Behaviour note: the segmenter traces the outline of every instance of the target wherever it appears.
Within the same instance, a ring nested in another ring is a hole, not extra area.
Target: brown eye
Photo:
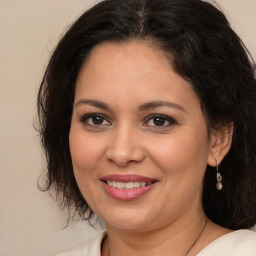
[[[87,125],[94,126],[101,126],[108,125],[112,124],[105,118],[106,117],[100,114],[89,114],[87,115],[86,115],[81,118],[81,122],[82,122]]]
[[[104,118],[103,118],[100,116],[93,116],[92,119],[92,123],[95,125],[99,125],[103,124]]]
[[[172,118],[168,116],[160,114],[156,114],[149,116],[145,123],[142,125],[145,126],[155,127],[164,128],[176,124],[176,121]]]
[[[161,126],[165,125],[166,120],[163,118],[159,117],[155,117],[154,119],[153,117],[153,122],[155,126]]]

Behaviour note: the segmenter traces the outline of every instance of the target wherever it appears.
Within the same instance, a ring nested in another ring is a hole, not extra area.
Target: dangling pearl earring
[[[217,161],[217,165],[216,168],[217,172],[216,176],[217,180],[216,186],[217,190],[222,190],[222,186],[223,188],[221,181],[222,181],[222,177],[219,171],[219,162],[217,159],[216,163]]]

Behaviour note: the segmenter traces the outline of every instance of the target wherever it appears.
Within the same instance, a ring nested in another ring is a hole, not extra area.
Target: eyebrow
[[[186,110],[181,106],[179,104],[167,101],[150,101],[139,106],[138,109],[140,111],[144,111],[152,109],[159,107],[163,107],[165,106],[186,112]],[[110,106],[107,104],[101,101],[91,99],[91,100],[82,99],[77,102],[74,107],[76,108],[82,105],[89,105],[106,110],[110,110]]]
[[[150,101],[152,102],[148,102],[143,104],[139,106],[139,110],[142,111],[144,111],[152,109],[159,107],[163,107],[165,106],[186,112],[186,110],[181,106],[179,104],[167,101]]]
[[[106,110],[110,110],[110,109],[109,105],[103,102],[96,100],[89,100],[83,99],[81,100],[80,100],[76,103],[74,107],[76,108],[80,106],[86,104],[84,105],[89,105],[99,108]]]

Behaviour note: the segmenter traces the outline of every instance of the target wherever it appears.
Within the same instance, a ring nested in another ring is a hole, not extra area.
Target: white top
[[[223,236],[217,239],[204,248],[197,256],[256,256],[256,232],[251,231],[247,230],[237,230],[239,231],[234,231]],[[73,250],[57,255],[58,256],[101,256],[101,244],[106,235],[106,231],[102,232],[94,239],[82,246]]]

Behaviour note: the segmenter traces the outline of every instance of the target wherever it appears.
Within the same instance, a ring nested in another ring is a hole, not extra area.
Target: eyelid
[[[144,126],[155,127],[159,129],[168,127],[178,123],[172,117],[162,114],[152,114],[148,116],[147,116],[145,120],[142,125]],[[87,113],[89,114],[84,114],[80,119],[80,121],[86,125],[90,126],[94,126],[97,127],[110,125],[112,124],[108,117],[107,118],[104,114],[98,113]],[[154,125],[148,125],[147,123],[154,118],[161,118],[168,122],[168,123],[169,124],[160,126]],[[92,117],[101,117],[108,124],[98,124],[100,125],[94,124],[90,124],[89,122],[85,122],[90,118],[94,118]]]
[[[151,119],[159,117],[159,118],[163,118],[164,119],[168,122],[170,123],[168,125],[160,126],[154,126],[152,127],[156,127],[160,129],[163,128],[176,124],[178,123],[175,121],[176,120],[166,115],[160,114],[152,114],[148,116],[143,124],[143,125],[150,121]]]
[[[102,118],[110,124],[107,124],[108,125],[112,124],[111,123],[108,118],[104,115],[99,113],[90,113],[88,114],[83,115],[80,119],[81,122],[85,123],[89,118],[96,117],[100,117]],[[87,125],[96,126],[98,125],[92,125],[87,123]],[[106,125],[106,124],[102,124],[102,125]],[[98,126],[100,126],[99,124]]]

